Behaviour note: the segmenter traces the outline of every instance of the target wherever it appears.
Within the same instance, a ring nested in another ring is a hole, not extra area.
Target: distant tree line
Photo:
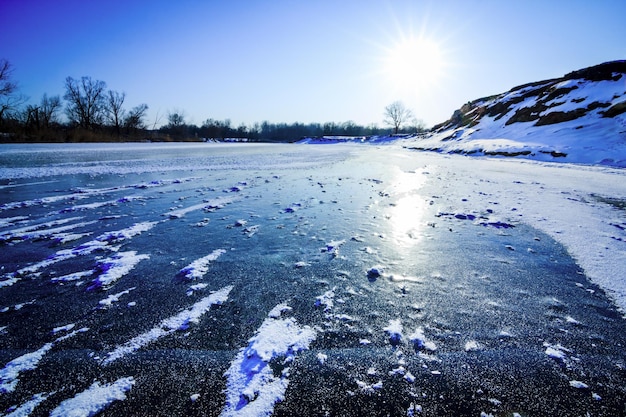
[[[126,93],[108,89],[105,82],[85,76],[78,79],[67,77],[64,85],[66,94],[50,96],[44,94],[38,104],[28,104],[29,99],[19,93],[17,84],[12,78],[12,66],[6,59],[0,59],[0,142],[79,142],[102,141],[136,141],[140,140],[161,141],[241,140],[271,142],[292,142],[304,137],[339,136],[368,136],[395,133],[411,133],[423,130],[423,125],[398,101],[385,108],[385,124],[392,128],[379,127],[375,124],[362,126],[350,121],[339,123],[332,122],[320,123],[271,123],[267,121],[246,125],[233,126],[229,119],[221,120],[207,119],[199,126],[187,123],[184,111],[176,110],[167,112],[167,123],[157,128],[160,121],[159,115],[150,127],[147,119],[148,104],[141,104],[129,109],[125,107]]]

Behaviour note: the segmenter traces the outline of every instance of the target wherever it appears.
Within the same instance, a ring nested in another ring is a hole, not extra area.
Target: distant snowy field
[[[0,416],[73,415],[212,415],[235,416],[297,415],[496,415],[507,410],[522,416],[571,414],[614,415],[624,409],[625,390],[626,296],[626,171],[617,168],[406,151],[400,142],[376,146],[341,144],[327,146],[238,144],[0,145]]]

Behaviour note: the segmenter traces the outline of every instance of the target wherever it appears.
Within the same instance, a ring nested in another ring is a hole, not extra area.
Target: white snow
[[[402,330],[403,332],[403,327],[400,319],[389,320],[389,326],[382,329],[388,333],[389,339],[392,344],[397,344],[401,342],[403,337]]]
[[[89,417],[94,416],[114,402],[126,399],[126,392],[132,388],[135,383],[134,377],[125,377],[119,379],[112,383],[106,384],[102,384],[96,381],[86,390],[69,399],[65,400],[50,413],[50,417]]]
[[[137,287],[132,287],[128,289],[115,294],[111,294],[106,298],[99,301],[99,305],[103,307],[108,307],[112,305],[113,303],[118,302],[121,296],[128,294]]]
[[[88,331],[88,328],[82,328],[63,336],[59,337],[52,342],[47,343],[37,350],[33,352],[27,353],[8,362],[0,371],[0,393],[5,393],[14,391],[16,386],[19,381],[18,377],[21,372],[32,370],[36,368],[45,354],[53,348],[56,343],[61,342],[75,336],[77,334]],[[53,334],[56,334],[57,332],[71,330],[74,326],[72,324],[53,329]]]
[[[327,245],[322,249],[323,252],[327,252],[328,253],[334,258],[335,258],[339,256],[339,248],[346,243],[346,239],[341,239],[343,240],[333,240],[325,244]]]
[[[21,372],[35,369],[43,357],[54,345],[54,343],[47,343],[39,349],[33,352],[25,354],[7,363],[4,368],[0,370],[0,393],[6,393],[14,391],[18,381],[18,377]]]
[[[0,218],[0,227],[4,227],[17,223],[23,222],[29,220],[28,216],[13,216],[15,217]]]
[[[98,250],[106,250],[117,251],[118,248],[111,245],[131,238],[144,232],[149,230],[159,222],[141,222],[124,229],[103,233],[94,240],[82,244],[74,248],[61,250],[41,261],[24,267],[13,273],[5,274],[4,278],[0,283],[0,288],[12,285],[21,280],[22,276],[35,273],[42,269],[59,262],[64,261],[79,256],[86,255]]]
[[[308,349],[309,345],[316,337],[316,332],[308,326],[300,326],[294,318],[284,318],[276,317],[276,311],[288,311],[283,303],[272,309],[273,316],[266,319],[249,342],[248,346],[240,350],[237,356],[224,375],[227,377],[226,404],[220,416],[267,416],[272,415],[275,403],[283,400],[289,382],[288,378],[290,367],[285,367],[282,371],[280,376],[275,376],[269,362],[280,357],[285,364],[294,360],[296,355],[299,351]]]
[[[418,327],[409,337],[409,340],[414,344],[416,348],[425,350],[430,351],[434,351],[437,349],[435,343],[427,339],[424,333],[424,329],[422,327]]]
[[[315,306],[324,306],[324,311],[327,312],[331,310],[333,308],[334,304],[334,300],[335,294],[334,289],[326,291],[324,294],[316,297]]]
[[[62,283],[66,282],[77,281],[85,277],[90,276],[95,273],[92,269],[88,271],[81,271],[65,275],[58,277],[51,278],[50,282],[57,283]]]
[[[383,388],[383,382],[379,381],[373,384],[368,384],[365,382],[360,380],[356,380],[355,382],[361,391],[366,394],[371,395],[375,394],[375,392]]]
[[[227,301],[229,294],[233,287],[227,286],[200,300],[189,308],[184,310],[176,315],[163,320],[158,326],[148,331],[137,336],[110,352],[103,362],[105,366],[121,358],[127,354],[131,353],[153,342],[158,339],[173,333],[177,331],[186,329],[190,323],[198,323],[201,317],[210,309],[212,305],[220,305]]]
[[[186,292],[187,297],[188,296],[192,296],[196,291],[200,291],[208,287],[208,284],[204,283],[198,283],[200,284],[191,285]]]
[[[300,350],[307,349],[309,344],[315,337],[315,332],[307,326],[301,327],[294,318],[278,319],[280,318],[267,318],[258,330],[256,335],[249,340],[250,344],[244,350],[249,358],[255,354],[261,361],[268,362],[272,359],[284,355],[288,357],[296,352]]]
[[[97,270],[104,271],[96,277],[88,288],[88,290],[104,289],[105,290],[111,286],[118,280],[131,271],[142,260],[149,259],[149,255],[137,255],[136,251],[129,251],[125,252],[119,252],[110,257],[98,262]]]
[[[217,198],[205,201],[201,203],[193,205],[188,207],[169,211],[163,215],[172,219],[176,219],[184,217],[188,213],[199,210],[208,210],[222,208],[227,205],[237,200],[237,198],[233,197],[217,197]]]
[[[89,327],[84,327],[79,329],[78,329],[71,332],[63,336],[58,337],[55,341],[55,343],[61,342],[65,340],[69,339],[75,336],[80,333],[83,333],[89,331]]]
[[[565,360],[566,356],[565,352],[559,349],[550,346],[546,348],[545,353],[550,357],[554,359],[561,360],[561,361]]]
[[[71,330],[75,327],[75,323],[71,323],[66,325],[57,327],[52,329],[52,334],[54,334]]]
[[[277,305],[268,313],[268,317],[273,318],[279,318],[284,312],[291,311],[292,307],[288,306],[286,303],[282,303]]]
[[[570,382],[569,380],[569,385],[574,388],[581,389],[585,389],[589,388],[588,385],[580,381],[575,380],[571,380]]]
[[[209,254],[196,260],[178,272],[187,279],[192,280],[201,279],[205,275],[208,270],[209,264],[217,259],[223,254],[227,251],[223,249],[218,249]]]
[[[96,223],[96,221],[80,222],[68,225],[66,224],[83,218],[81,217],[73,217],[71,218],[60,219],[48,222],[31,225],[7,231],[0,234],[0,242],[5,241],[17,240],[38,239],[44,238],[69,230],[80,227],[82,227]]]
[[[473,351],[477,351],[481,349],[481,347],[479,343],[477,341],[473,340],[470,340],[466,342],[464,346],[464,350],[467,352]]]
[[[36,407],[48,398],[49,394],[43,393],[39,393],[34,395],[33,395],[31,399],[18,407],[8,414],[4,415],[4,417],[28,417],[34,411]]]
[[[153,228],[159,222],[144,221],[146,222],[141,222],[128,227],[117,231],[107,232],[103,234],[96,238],[97,241],[108,242],[112,242],[116,243],[120,241],[126,240],[136,236]]]

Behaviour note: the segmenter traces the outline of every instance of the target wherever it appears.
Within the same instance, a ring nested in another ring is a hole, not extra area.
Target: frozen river
[[[626,293],[626,173],[622,170],[410,152],[394,145],[376,147],[359,145],[78,144],[74,145],[0,145],[0,415],[257,416],[468,415],[614,416],[626,413],[626,322],[623,317]]]

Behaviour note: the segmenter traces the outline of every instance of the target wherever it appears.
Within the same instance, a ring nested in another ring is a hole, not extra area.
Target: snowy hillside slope
[[[572,72],[560,78],[530,83],[516,87],[505,93],[468,102],[455,112],[449,120],[435,127],[427,134],[402,142],[406,148],[473,155],[495,155],[521,157],[536,160],[608,165],[626,168],[626,60],[609,62]]]

